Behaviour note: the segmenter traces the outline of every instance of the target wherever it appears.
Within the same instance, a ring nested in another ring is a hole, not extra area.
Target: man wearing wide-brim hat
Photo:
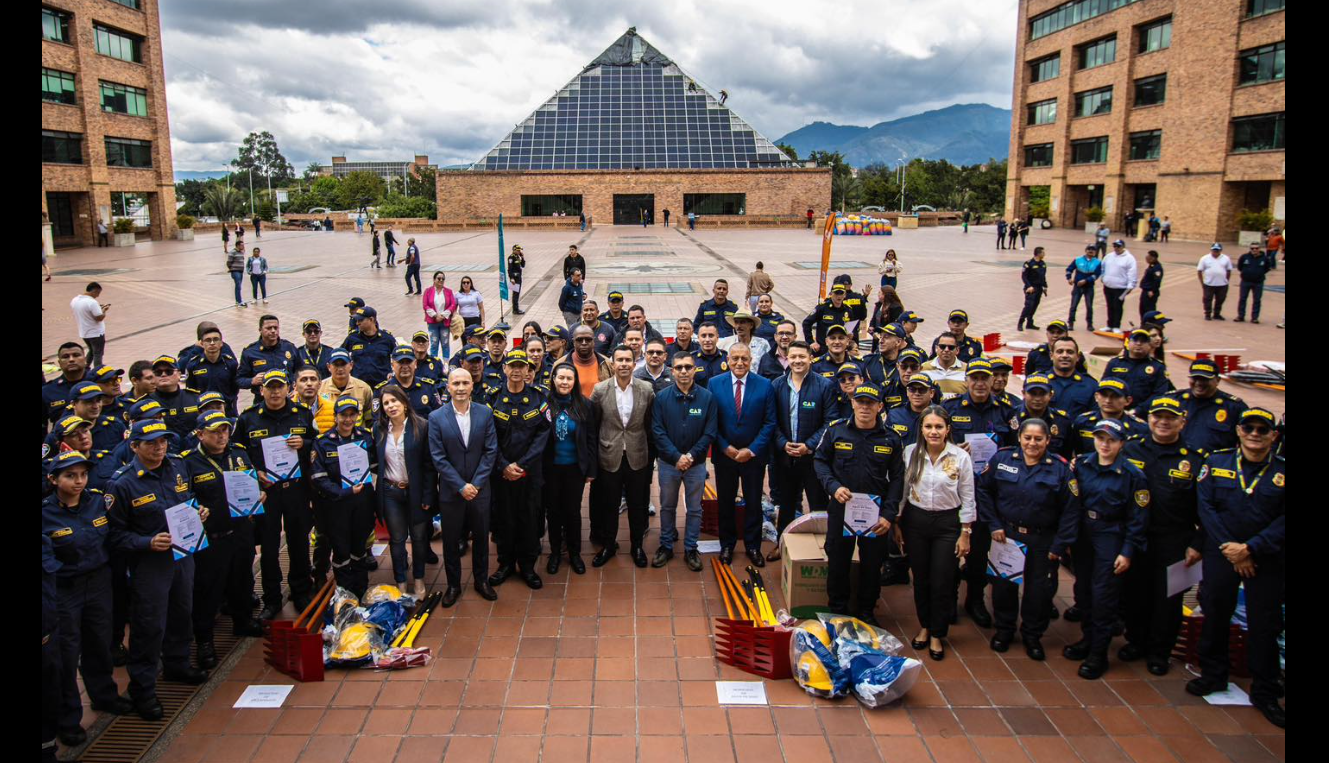
[[[759,321],[747,308],[739,308],[738,310],[725,316],[725,320],[734,330],[733,335],[720,339],[717,343],[717,347],[726,353],[736,344],[745,344],[751,349],[753,365],[759,364],[762,356],[771,349],[770,344],[764,339],[753,336]]]

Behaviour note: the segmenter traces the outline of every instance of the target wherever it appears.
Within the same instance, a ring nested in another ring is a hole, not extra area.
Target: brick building
[[[1031,188],[1050,188],[1050,218],[1057,227],[1083,227],[1087,209],[1101,206],[1111,229],[1121,230],[1124,216],[1133,209],[1170,217],[1174,236],[1187,239],[1232,240],[1238,235],[1237,215],[1243,209],[1272,211],[1276,219],[1285,221],[1285,0],[1024,0],[1019,5],[1011,146],[1006,201],[1006,216],[1027,216]]]
[[[437,169],[437,165],[431,165],[428,160],[428,156],[416,154],[413,161],[348,161],[346,156],[332,156],[330,165],[319,166],[319,175],[342,178],[353,172],[369,172],[382,178],[386,181],[396,178],[402,178],[409,174],[417,178],[422,169]]]
[[[156,240],[174,236],[176,207],[157,0],[51,0],[42,4],[43,37],[42,42],[42,210],[55,246],[96,245],[96,222],[131,216],[141,232]]]
[[[469,170],[439,173],[437,186],[439,220],[498,216],[546,216],[560,212],[574,217],[583,212],[600,223],[639,224],[643,218],[660,223],[667,208],[677,221],[693,210],[700,215],[803,215],[809,207],[822,212],[830,205],[830,169],[801,167],[724,105],[725,93],[714,95],[633,30],[629,30],[511,132]]]

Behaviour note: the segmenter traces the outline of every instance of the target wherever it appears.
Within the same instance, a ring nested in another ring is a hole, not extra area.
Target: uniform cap
[[[1010,362],[1003,357],[994,356],[994,357],[988,359],[994,373],[997,372],[1009,372],[1013,370],[1013,367]]]
[[[67,436],[71,434],[81,427],[85,426],[92,427],[92,422],[76,415],[69,415],[61,418],[57,423],[56,427],[61,437]]]
[[[1041,374],[1034,374],[1026,377],[1023,389],[1027,392],[1033,389],[1042,389],[1051,393],[1052,389],[1048,376]]]
[[[203,393],[199,396],[198,403],[199,407],[215,403],[225,403],[225,399],[219,392],[213,391]]]
[[[506,338],[507,335],[504,329],[496,326],[490,329],[486,333],[486,338],[492,338],[497,337]]]
[[[361,409],[360,401],[352,395],[343,395],[338,397],[335,403],[334,408],[335,413],[340,414],[343,410],[355,409],[358,413]]]
[[[276,369],[266,372],[263,376],[262,381],[262,385],[266,387],[275,383],[287,384],[289,380],[285,371]]]
[[[95,370],[92,377],[96,382],[108,382],[123,376],[125,372],[123,369],[118,369],[110,365],[103,365]]]
[[[615,290],[608,293],[608,297],[607,297],[609,301],[624,301],[624,296],[622,292],[617,290]]]
[[[1265,421],[1271,425],[1275,425],[1275,418],[1272,412],[1266,409],[1259,407],[1254,407],[1243,411],[1238,422],[1244,422],[1249,419],[1259,419]]]
[[[832,287],[830,291],[833,293],[838,292],[843,294],[847,292],[846,286],[842,283],[836,282]]]
[[[329,363],[335,363],[340,361],[345,362],[352,362],[352,355],[346,349],[335,349],[329,356]]]
[[[177,357],[170,355],[161,355],[156,358],[152,364],[154,368],[160,365],[168,365],[173,368],[177,368],[178,366]]]
[[[1164,325],[1172,320],[1161,311],[1153,310],[1143,314],[1142,319],[1144,323],[1154,323],[1160,325]]]
[[[377,314],[376,309],[368,306],[364,306],[356,309],[355,316],[357,320],[362,320],[368,318],[376,318]]]
[[[922,386],[928,389],[932,389],[936,386],[929,375],[925,373],[916,373],[911,375],[905,387],[914,386]]]
[[[1068,329],[1067,323],[1064,320],[1056,319],[1046,324],[1045,329],[1059,328],[1064,331]]]
[[[504,364],[519,364],[530,365],[530,361],[525,350],[515,349],[507,352],[504,358]]]
[[[895,337],[899,339],[908,339],[908,333],[900,323],[889,323],[878,328],[878,333],[884,334]]]
[[[911,322],[920,323],[925,321],[916,311],[906,311],[899,316],[898,321],[900,324]]]
[[[354,309],[363,307],[365,304],[365,300],[358,297],[352,297],[343,307]]]
[[[317,327],[321,329],[321,323],[317,319],[311,318],[305,320],[302,325],[302,329],[306,329],[312,326]]]
[[[1174,397],[1162,396],[1151,401],[1148,410],[1149,414],[1160,412],[1165,412],[1172,413],[1179,416],[1185,415],[1185,411],[1178,400]]]
[[[834,333],[839,333],[843,334],[847,336],[848,334],[847,329],[843,325],[837,324],[829,327],[826,332],[826,336],[830,337],[829,336]]]
[[[881,391],[876,385],[870,384],[864,384],[855,388],[852,397],[855,399],[869,399],[875,401],[881,401]]]
[[[549,328],[545,333],[546,339],[560,339],[566,342],[569,338],[568,330],[563,326],[557,325]]]
[[[954,320],[959,319],[967,322],[969,321],[969,317],[966,311],[961,309],[951,310],[948,316],[948,322]]]
[[[196,428],[200,430],[205,430],[212,431],[222,426],[228,426],[233,429],[235,425],[235,421],[227,416],[223,411],[208,411],[198,417]]]
[[[467,361],[482,360],[486,354],[479,347],[471,346],[465,349],[462,354],[463,361]]]
[[[1148,341],[1152,338],[1148,330],[1142,328],[1138,328],[1131,331],[1128,338],[1132,341],[1138,340]]]
[[[414,362],[416,359],[415,351],[410,346],[404,345],[399,345],[392,351],[391,358],[392,361],[409,361]]]
[[[1105,433],[1117,440],[1125,440],[1125,432],[1121,423],[1113,419],[1102,419],[1095,424],[1092,434]]]
[[[83,381],[75,384],[71,392],[71,400],[85,400],[98,399],[107,395],[96,382],[87,381]]]
[[[483,327],[477,324],[473,324],[465,327],[463,330],[462,337],[463,341],[468,340],[481,333],[484,331]]]
[[[860,366],[856,363],[851,361],[843,363],[839,366],[836,372],[837,377],[844,374],[849,373],[862,376],[862,372]]]
[[[74,450],[69,450],[60,453],[54,457],[50,469],[50,474],[56,474],[65,469],[82,464],[88,464],[92,463],[80,451]]]
[[[412,338],[412,342],[421,340],[428,341],[430,340],[430,336],[428,332],[423,330],[413,332]]]
[[[1096,390],[1101,392],[1105,391],[1112,392],[1125,396],[1127,393],[1127,388],[1124,382],[1118,379],[1112,378],[1107,378],[1100,381]]]
[[[1210,251],[1223,251],[1223,244],[1216,242],[1210,246]]]
[[[919,349],[915,347],[908,347],[900,351],[897,357],[897,366],[902,360],[909,359],[916,361],[921,365],[925,358],[923,352]]]
[[[130,431],[130,441],[135,442],[147,441],[170,435],[170,431],[162,421],[153,419],[135,421]]]
[[[1193,377],[1210,378],[1216,378],[1218,375],[1217,365],[1211,360],[1205,359],[1197,359],[1191,363],[1189,371],[1189,376]]]
[[[993,372],[993,366],[991,362],[985,358],[979,357],[968,362],[965,374],[968,376],[984,373],[991,375]]]
[[[131,406],[129,410],[129,416],[132,422],[165,415],[165,410],[158,400],[152,399],[142,399]]]

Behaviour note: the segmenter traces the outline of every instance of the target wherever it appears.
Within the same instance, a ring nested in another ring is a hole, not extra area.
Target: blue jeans
[[[449,328],[442,323],[429,323],[427,328],[431,338],[430,354],[440,359],[445,361],[449,358],[451,333]]]
[[[892,276],[882,275],[880,285],[884,287],[889,285],[892,289],[896,287],[898,282],[898,277]]]
[[[408,492],[387,484],[383,488],[383,507],[384,519],[389,531],[389,547],[395,582],[399,585],[406,583],[408,570],[414,579],[425,578],[425,565],[432,528],[429,521],[411,522],[413,512],[408,503]],[[408,565],[407,546],[409,540],[411,549]]]
[[[243,303],[242,292],[243,277],[244,275],[243,271],[230,271],[230,274],[234,282],[234,291],[235,301],[237,305]]]
[[[257,300],[261,291],[263,300],[267,298],[266,289],[266,274],[262,275],[251,275],[251,283],[253,299]]]
[[[695,550],[699,539],[702,516],[701,504],[707,473],[704,462],[698,462],[685,472],[680,472],[675,465],[667,463],[664,459],[659,459],[660,515],[660,547],[672,550],[677,537],[676,516],[680,484],[684,489],[686,512],[684,546],[685,551]]]

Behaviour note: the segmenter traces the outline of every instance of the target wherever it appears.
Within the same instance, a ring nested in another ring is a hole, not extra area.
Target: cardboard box
[[[822,533],[802,533],[786,532],[781,538],[782,563],[781,570],[781,589],[786,606],[792,615],[801,619],[815,616],[816,612],[826,610],[828,601],[826,585],[829,567],[829,563],[824,549],[826,536]],[[858,551],[856,547],[850,565],[851,597],[856,595],[859,563]]]

